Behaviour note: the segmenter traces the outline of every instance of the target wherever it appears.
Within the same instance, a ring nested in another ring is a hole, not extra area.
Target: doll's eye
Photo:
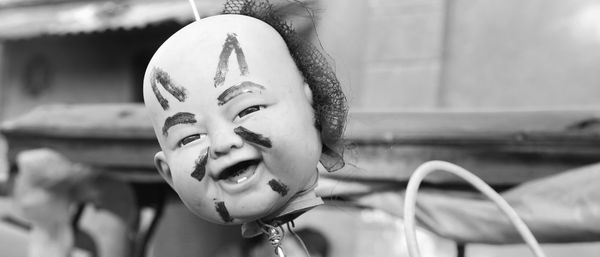
[[[180,147],[188,144],[192,142],[201,138],[202,138],[202,134],[194,134],[189,136],[188,136],[182,139],[178,142],[178,146]]]
[[[265,106],[263,105],[254,105],[256,106],[251,106],[241,111],[237,116],[237,118],[242,118],[247,115],[265,108]]]

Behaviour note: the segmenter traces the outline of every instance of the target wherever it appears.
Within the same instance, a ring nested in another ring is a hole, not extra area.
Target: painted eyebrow
[[[187,124],[196,123],[197,121],[194,116],[194,114],[186,112],[179,112],[167,118],[164,123],[162,130],[163,135],[167,137],[168,131],[168,129],[176,125],[181,124]]]
[[[259,84],[249,81],[245,81],[241,83],[233,86],[227,89],[220,94],[217,99],[218,101],[218,105],[220,106],[225,104],[236,97],[243,94],[248,93],[253,93],[260,92],[266,88]]]

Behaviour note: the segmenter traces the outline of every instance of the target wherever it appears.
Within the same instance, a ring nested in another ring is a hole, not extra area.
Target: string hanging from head
[[[196,21],[199,21],[200,20],[200,16],[196,5],[194,0],[189,0],[190,5],[194,15]]]
[[[268,238],[268,240],[273,247],[275,254],[279,257],[285,257],[282,245],[282,241],[284,240],[285,235],[285,231],[282,226],[278,223],[272,224],[268,224],[258,220],[258,222],[261,226],[261,229]],[[307,257],[310,257],[310,254],[303,241],[292,229],[296,225],[291,221],[286,223],[289,232],[294,236],[298,243],[303,249]]]
[[[307,257],[311,257],[311,256],[304,242],[300,237],[292,228],[296,226],[295,225],[293,221],[291,221],[286,224],[289,232],[293,235],[302,248]],[[290,226],[291,223],[291,228]]]

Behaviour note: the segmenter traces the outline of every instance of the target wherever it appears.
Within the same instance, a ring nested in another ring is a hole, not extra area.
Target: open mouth
[[[243,182],[255,174],[256,168],[261,161],[257,159],[255,160],[249,160],[240,162],[234,165],[227,168],[220,173],[218,177],[219,180],[224,180],[230,183],[238,184]]]

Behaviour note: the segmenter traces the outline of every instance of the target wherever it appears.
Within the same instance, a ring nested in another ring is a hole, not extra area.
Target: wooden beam
[[[366,180],[406,181],[408,177],[419,164],[434,159],[450,161],[463,166],[494,185],[511,185],[600,161],[600,110],[586,110],[481,111],[477,112],[438,111],[426,112],[354,112],[350,114],[346,131],[347,147],[345,158],[348,164],[345,169],[325,175],[341,179]],[[2,123],[1,130],[9,143],[9,156],[12,161],[17,153],[23,150],[42,147],[54,148],[72,160],[114,170],[147,172],[154,174],[153,156],[159,149],[150,121],[143,106],[138,104],[107,104],[87,105],[62,105],[41,107],[17,119]],[[432,183],[461,183],[447,174],[437,174],[427,179]]]

